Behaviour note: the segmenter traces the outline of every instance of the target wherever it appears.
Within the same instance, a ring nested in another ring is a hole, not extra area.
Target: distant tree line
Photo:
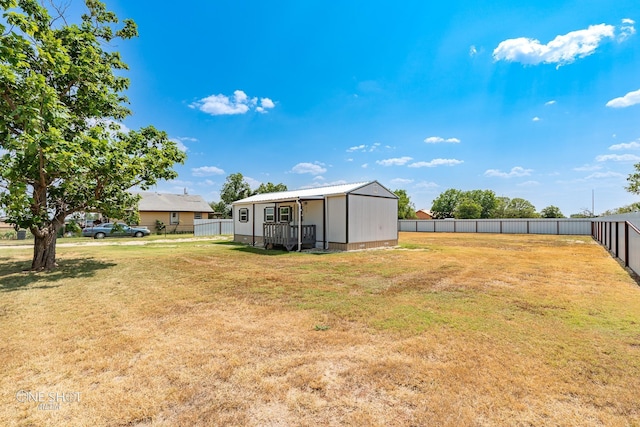
[[[535,206],[528,200],[521,198],[498,197],[492,190],[476,190],[464,191],[451,188],[440,194],[433,202],[431,212],[435,219],[445,219],[449,218],[466,219],[511,218],[565,218],[558,207],[551,205],[537,212]]]

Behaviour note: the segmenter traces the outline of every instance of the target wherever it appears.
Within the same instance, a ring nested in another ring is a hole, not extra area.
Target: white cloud
[[[537,181],[531,180],[532,181],[528,181],[518,184],[517,185],[517,186],[524,187],[533,187],[538,186],[541,184]]]
[[[593,54],[599,46],[602,39],[608,38],[614,39],[615,27],[611,25],[600,24],[590,26],[586,29],[570,32],[564,35],[559,35],[547,44],[541,44],[538,40],[523,37],[502,41],[493,52],[494,61],[504,60],[511,62],[519,62],[523,64],[534,65],[542,63],[553,63],[559,66],[573,62],[578,58],[582,58]]]
[[[178,147],[178,149],[186,153],[188,150],[188,148],[180,139],[174,138],[169,139],[174,142]]]
[[[415,180],[411,179],[395,178],[396,179],[392,179],[390,182],[395,185],[403,185],[408,184],[413,182]]]
[[[535,117],[531,120],[535,122],[542,120],[540,118],[536,116],[537,117]]]
[[[365,169],[368,168],[368,163],[365,163],[360,166]]]
[[[365,150],[367,146],[363,144],[360,145],[351,147],[346,150],[348,152],[363,151]]]
[[[622,19],[622,24],[620,27],[620,33],[617,40],[621,42],[632,36],[636,31],[634,27],[635,21],[631,19],[625,18],[626,19]]]
[[[432,160],[428,162],[423,161],[419,162],[415,162],[407,166],[409,167],[414,168],[430,167],[443,166],[452,166],[457,165],[463,163],[463,160],[451,159],[444,159],[438,158]]]
[[[615,98],[607,102],[606,106],[613,108],[624,108],[640,103],[640,90],[636,90],[628,93],[622,97]]]
[[[414,187],[420,189],[430,189],[439,187],[439,185],[433,182],[422,181],[422,182],[416,184]]]
[[[319,175],[328,171],[322,165],[317,163],[312,163],[305,162],[296,164],[292,169],[291,172],[299,174],[304,174]]]
[[[469,56],[473,57],[474,56],[478,54],[478,51],[476,47],[477,46],[471,45],[469,49]]]
[[[260,106],[256,107],[256,111],[257,111],[264,114],[268,112],[267,110],[275,107],[275,104],[271,99],[267,98],[261,98],[260,101]]]
[[[433,137],[429,137],[425,138],[424,142],[427,143],[433,144],[438,143],[460,143],[461,141],[457,138],[447,138],[447,139],[437,136],[431,136]]]
[[[640,142],[636,141],[632,141],[634,142],[627,143],[623,143],[611,145],[608,150],[636,150],[640,149]]]
[[[247,176],[244,176],[244,180],[249,184],[250,188],[255,189],[260,186],[260,185],[262,182]]]
[[[620,178],[626,176],[624,175],[616,172],[610,171],[606,172],[597,172],[590,175],[585,178],[586,179],[597,179],[616,178]]]
[[[316,176],[312,179],[315,181],[321,181],[325,179],[323,176],[319,175],[317,176]]]
[[[378,164],[384,166],[393,166],[391,165],[399,166],[403,165],[413,159],[410,157],[405,156],[405,157],[396,158],[392,158],[378,161],[375,162]]]
[[[624,162],[636,162],[640,161],[640,156],[635,155],[631,154],[624,154],[620,155],[614,154],[609,154],[607,155],[601,155],[596,157],[596,161],[601,162],[609,161]]]
[[[266,113],[268,109],[275,108],[274,102],[268,98],[261,98],[259,107],[257,97],[249,98],[246,93],[241,90],[235,90],[232,98],[222,94],[212,95],[195,102],[190,105],[191,108],[196,108],[203,112],[212,115],[230,115],[245,114],[253,108],[257,111],[262,113]]]
[[[221,169],[214,166],[203,166],[205,167],[193,168],[191,169],[192,173],[192,175],[202,177],[206,176],[221,175],[225,173],[225,171]]]
[[[484,175],[490,177],[495,177],[508,178],[529,176],[533,170],[531,169],[525,169],[519,166],[512,168],[510,172],[503,172],[496,169],[492,169],[485,171]]]
[[[572,169],[575,171],[591,171],[598,170],[602,169],[602,166],[598,165],[585,165],[578,167]]]
[[[381,144],[382,143],[377,142],[373,144],[369,150],[369,152],[372,152],[376,150]],[[388,145],[387,148],[389,148]]]
[[[556,104],[556,101],[554,100],[552,100],[547,102],[546,101],[545,106],[548,106]]]

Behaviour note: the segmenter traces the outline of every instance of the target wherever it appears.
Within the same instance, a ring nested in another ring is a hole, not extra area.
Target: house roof
[[[375,181],[344,184],[330,186],[302,189],[289,191],[269,193],[259,194],[239,200],[233,203],[256,203],[278,201],[285,201],[300,199],[321,199],[327,196],[342,195],[347,194],[370,184],[375,183],[380,184]]]
[[[141,198],[138,207],[139,211],[189,212],[214,212],[208,203],[200,195],[173,194],[169,194],[150,192],[140,192]]]

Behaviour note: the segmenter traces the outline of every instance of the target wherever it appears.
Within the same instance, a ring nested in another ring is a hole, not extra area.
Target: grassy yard
[[[618,263],[588,237],[401,233],[401,248],[345,253],[287,253],[254,249],[223,241],[151,241],[143,246],[101,244],[58,248],[59,270],[36,274],[20,272],[30,265],[31,248],[0,247],[0,388],[2,395],[0,425],[102,426],[283,425],[495,425],[640,426],[640,287]]]

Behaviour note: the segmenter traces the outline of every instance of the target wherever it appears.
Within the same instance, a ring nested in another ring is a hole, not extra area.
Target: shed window
[[[273,207],[267,207],[266,209],[265,207],[264,214],[265,222],[275,222],[275,208]]]
[[[242,222],[248,222],[249,220],[249,212],[248,208],[243,208],[239,209],[239,221]]]
[[[202,219],[202,212],[194,212],[194,219]]]
[[[279,221],[282,222],[290,222],[291,220],[291,211],[289,206],[279,207]]]

